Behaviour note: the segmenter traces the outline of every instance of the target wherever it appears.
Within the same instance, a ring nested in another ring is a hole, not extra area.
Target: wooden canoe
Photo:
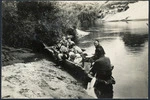
[[[76,79],[81,82],[83,83],[83,85],[87,86],[88,82],[90,82],[92,78],[91,77],[90,78],[88,74],[90,70],[91,64],[90,62],[84,62],[84,65],[83,63],[77,64],[67,59],[65,60],[63,60],[61,64],[62,68],[66,71]],[[45,50],[48,54],[49,52],[49,54],[52,58],[53,59],[57,58],[56,57],[56,56],[52,48],[54,47],[49,47],[44,44],[45,48]],[[113,76],[112,78],[114,79]]]

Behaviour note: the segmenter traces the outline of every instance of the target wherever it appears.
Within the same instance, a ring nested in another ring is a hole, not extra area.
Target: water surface
[[[106,53],[106,56],[110,58],[112,63],[115,67],[113,71],[113,75],[116,80],[116,84],[114,85],[113,92],[114,90],[113,98],[147,98],[148,96],[148,27],[146,23],[148,23],[148,21],[131,21],[127,22],[110,22],[100,23],[95,26],[90,28],[84,31],[89,31],[90,33],[89,35],[84,37],[80,39],[79,46],[82,48],[86,48],[88,54],[94,54],[95,46],[94,48],[93,41],[94,39],[98,39],[103,47]]]

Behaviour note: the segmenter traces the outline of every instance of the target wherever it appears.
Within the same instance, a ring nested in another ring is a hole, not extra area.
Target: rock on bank
[[[84,89],[82,88],[81,84],[77,82],[74,78],[64,71],[55,67],[54,63],[51,62],[44,59],[42,59],[42,60],[34,62],[26,63],[19,63],[2,67],[2,91],[2,98],[49,98],[53,99],[66,98],[73,98],[77,99],[82,98],[93,98],[89,96],[88,96]]]

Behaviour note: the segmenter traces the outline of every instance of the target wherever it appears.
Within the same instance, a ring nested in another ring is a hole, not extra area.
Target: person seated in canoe
[[[61,61],[69,58],[68,50],[67,45],[68,44],[62,44],[59,51],[58,56],[58,60]]]
[[[105,52],[102,46],[100,45],[99,40],[95,40],[94,42],[95,50],[94,56],[90,57],[90,59],[89,59],[91,63],[95,62],[95,61],[105,54]]]
[[[64,36],[63,36],[61,41],[59,42],[62,44],[66,45],[68,49],[69,46],[69,43],[66,37]]]
[[[64,46],[68,48],[69,45],[68,40],[67,42],[65,35],[64,37],[63,35],[62,40],[58,41],[55,46],[52,47],[54,48],[52,48],[55,54],[61,53],[60,52],[61,46],[64,45],[66,45]]]
[[[75,42],[70,39],[72,38],[68,37],[67,36],[68,46],[69,49],[72,48],[72,44],[75,44]]]
[[[56,45],[50,47],[52,48],[49,49],[53,50],[53,55],[58,55],[60,53],[60,49],[62,45],[59,41]]]
[[[74,44],[76,43],[72,43],[69,50],[69,55],[70,61],[72,61],[76,63],[80,63],[82,60],[82,55],[81,57],[82,52],[81,48],[76,45]]]
[[[67,29],[67,32],[66,30],[67,37],[70,37],[72,41],[76,42],[75,43],[79,42],[77,40],[77,35],[76,26],[71,26],[71,27]]]
[[[105,98],[106,94],[108,96],[109,94],[110,98],[113,96],[113,89],[112,84],[115,84],[115,80],[114,79],[112,76],[112,71],[113,67],[112,66],[109,58],[104,56],[106,55],[104,54],[100,56],[95,62],[91,70],[90,69],[90,74],[88,74],[96,77],[96,81],[94,86],[96,95],[99,97],[97,98]],[[100,94],[99,92],[100,90]]]
[[[60,65],[62,61],[69,58],[68,50],[67,45],[60,42],[59,41],[56,45],[51,48],[53,51],[53,56],[55,60],[57,63],[57,65]]]

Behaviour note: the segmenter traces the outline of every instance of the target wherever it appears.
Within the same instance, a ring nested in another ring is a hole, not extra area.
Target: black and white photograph
[[[1,15],[2,22],[1,41],[1,99],[105,99],[103,98],[112,99],[148,99],[149,97],[148,93],[149,89],[149,67],[148,63],[149,45],[149,0],[124,0],[80,1],[67,1],[37,0],[2,0]]]

